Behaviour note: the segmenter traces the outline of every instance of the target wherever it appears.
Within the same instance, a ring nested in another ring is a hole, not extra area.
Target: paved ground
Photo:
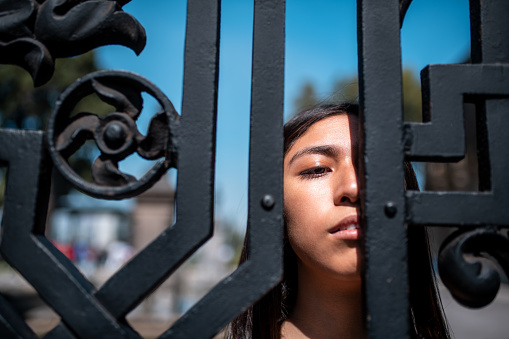
[[[509,339],[509,285],[503,283],[495,301],[486,307],[479,309],[469,309],[462,306],[453,300],[449,292],[443,287],[440,289],[445,312],[449,323],[452,334],[452,338],[459,339]],[[171,321],[140,316],[129,318],[129,320],[133,327],[145,338],[155,338],[167,329],[170,325]],[[31,326],[39,333],[44,333],[54,327],[58,321],[58,317],[46,308],[31,313],[32,317],[28,320]]]
[[[502,284],[498,295],[494,302],[484,308],[478,309],[468,309],[460,305],[455,301],[444,287],[440,287],[444,309],[446,313],[452,333],[452,337],[458,339],[509,339],[509,285]],[[168,328],[172,321],[169,319],[161,319],[133,314],[129,318],[130,323],[143,337],[150,338],[154,338],[163,332]],[[56,325],[60,318],[46,307],[32,309],[27,315],[28,317],[27,321],[30,325],[37,333],[41,334],[45,333]],[[0,274],[0,290],[12,288],[27,292],[31,291],[31,287],[16,276]]]
[[[449,292],[441,287],[441,295],[443,304],[453,337],[457,339],[509,339],[509,286],[503,283],[496,298],[489,306],[479,309],[469,309],[462,306],[453,300]]]

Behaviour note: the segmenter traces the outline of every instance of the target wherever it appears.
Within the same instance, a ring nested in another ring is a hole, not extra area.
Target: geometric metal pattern
[[[188,0],[182,111],[179,116],[165,95],[148,81],[132,73],[107,71],[91,74],[75,82],[62,95],[52,115],[47,132],[0,130],[0,165],[8,167],[0,251],[2,257],[25,277],[49,306],[63,319],[60,324],[47,334],[46,338],[139,338],[124,317],[176,270],[188,257],[213,235],[214,169],[219,54],[220,0]],[[457,300],[475,308],[491,302],[501,282],[496,271],[486,258],[464,259],[487,251],[507,271],[509,267],[508,238],[498,230],[509,227],[509,177],[505,172],[509,157],[509,38],[509,2],[502,0],[471,0],[472,65],[430,65],[422,72],[424,123],[403,123],[400,26],[411,0],[358,0],[359,85],[361,132],[360,188],[365,234],[365,299],[369,337],[408,337],[410,332],[407,260],[407,228],[416,225],[452,225],[461,228],[444,242],[439,259],[440,274]],[[282,139],[285,0],[254,0],[254,12],[248,222],[249,259],[215,287],[168,330],[160,338],[210,338],[278,282],[282,274],[283,203],[282,194]],[[97,198],[118,199],[133,196],[148,188],[170,167],[178,168],[176,221],[97,290],[44,235],[52,166],[80,190]],[[128,0],[108,1],[0,0],[0,63],[15,63],[30,72],[37,86],[52,78],[55,58],[76,55],[105,44],[121,44],[141,53],[145,43],[144,28],[121,8]],[[476,104],[479,156],[480,192],[405,192],[403,161],[454,161],[464,157],[463,102]],[[92,168],[94,183],[85,182],[68,167],[66,160],[88,138],[96,141],[102,153]],[[0,336],[28,338],[36,336],[6,300],[0,296]],[[105,102],[112,103],[116,111],[101,119],[87,112],[71,119],[68,114],[82,97],[94,92]],[[135,151],[146,159],[161,159],[140,181],[120,172],[116,163]],[[136,121],[141,109],[141,92],[146,92],[158,100],[164,112],[154,115],[146,137],[137,132]]]
[[[216,0],[189,0],[187,6],[187,20],[182,113],[178,115],[169,101],[152,83],[132,73],[116,71],[100,71],[78,80],[62,94],[51,116],[47,132],[0,130],[0,164],[8,167],[7,183],[0,252],[7,262],[21,273],[38,292],[42,299],[61,317],[62,322],[47,334],[46,338],[135,338],[139,336],[125,320],[125,315],[131,311],[213,234],[213,195],[218,73],[220,1]],[[282,136],[284,57],[284,1],[257,1],[255,5],[250,153],[249,240],[250,259],[217,286],[164,333],[160,338],[209,338],[216,334],[232,319],[278,282],[282,274]],[[97,290],[57,248],[44,235],[52,165],[78,189],[97,198],[120,199],[139,194],[149,187],[170,167],[178,168],[176,220],[151,243],[128,262]],[[72,53],[79,53],[104,43],[120,43],[130,47],[144,45],[144,31],[132,17],[126,21],[125,12],[117,13],[125,1],[84,2],[75,6],[48,0],[40,5],[30,1],[20,2],[18,9],[12,9],[12,4],[5,4],[15,15],[24,10],[52,22],[54,12],[75,16],[67,24],[86,18],[90,4],[102,15],[89,20],[90,42],[83,51],[78,51],[72,40],[53,56],[65,56],[65,47]],[[89,183],[78,177],[68,165],[67,158],[79,148],[87,138],[94,140],[102,152],[92,167],[94,183]],[[31,337],[36,336],[4,299],[0,299],[0,335],[12,337]],[[116,163],[135,151],[148,160],[162,158],[140,181],[119,171]],[[79,100],[94,92],[104,101],[115,107],[115,111],[102,118],[90,113],[81,113],[71,118],[70,113]],[[142,106],[141,92],[147,92],[159,102],[163,111],[153,117],[146,137],[139,133],[135,123]],[[41,78],[40,71],[49,65],[41,63],[35,69],[27,67],[37,84],[49,79],[48,74]],[[44,42],[58,50],[50,36],[46,35]],[[41,41],[30,39],[29,45],[40,47]],[[11,21],[23,23],[23,17],[18,15]],[[115,35],[108,35],[110,29],[116,25]],[[24,60],[35,56],[23,54]],[[97,34],[106,36],[96,41]],[[126,34],[134,41],[125,41]]]
[[[479,170],[479,192],[407,192],[407,219],[413,224],[457,226],[461,228],[443,242],[439,257],[439,271],[444,283],[459,302],[470,307],[482,307],[494,300],[500,285],[500,276],[496,268],[490,261],[495,259],[505,272],[509,273],[509,240],[499,229],[509,227],[509,178],[506,170],[509,157],[509,68],[506,64],[509,60],[508,24],[509,5],[507,1],[487,1],[471,0],[470,5],[471,15],[472,64],[454,65],[432,65],[423,71],[423,103],[429,122],[421,125],[411,125],[410,134],[405,135],[410,144],[406,157],[441,161],[464,157],[465,143],[462,112],[464,102],[475,103],[477,116],[477,135]],[[485,258],[480,253],[488,253],[492,258]]]
[[[492,64],[465,65],[431,65],[423,72],[429,82],[425,84],[430,93],[427,101],[432,110],[432,122],[424,124],[412,124],[411,134],[412,146],[408,155],[409,159],[420,158],[418,159],[446,160],[463,157],[465,153],[465,140],[463,124],[463,103],[467,101],[477,101],[487,98],[492,108],[487,114],[486,119],[488,134],[488,147],[490,154],[491,172],[481,172],[481,176],[487,176],[490,180],[491,189],[477,193],[464,193],[408,192],[408,217],[414,224],[443,225],[490,225],[509,226],[509,211],[506,207],[509,200],[509,179],[504,169],[504,165],[509,157],[509,135],[506,131],[509,127],[509,119],[499,98],[509,98],[509,66]]]
[[[499,233],[500,227],[509,227],[509,178],[506,172],[509,156],[509,66],[509,42],[507,38],[509,31],[509,2],[494,0],[486,1],[470,0],[472,49],[472,64],[450,65],[430,65],[422,71],[423,123],[403,123],[401,62],[399,26],[411,1],[391,1],[361,0],[358,4],[359,88],[361,114],[361,199],[366,232],[365,255],[365,289],[368,329],[370,337],[409,337],[409,313],[407,289],[406,228],[416,225],[432,226],[457,226],[461,228],[445,241],[439,254],[439,270],[444,282],[456,299],[467,306],[481,307],[492,301],[500,285],[500,279],[495,267],[487,259],[480,256],[481,252],[489,253],[509,273],[508,237]],[[463,118],[463,105],[466,101],[475,103],[477,114],[477,136],[480,183],[479,192],[432,192],[404,191],[402,160],[443,162],[461,160],[465,154],[465,136]]]
[[[474,102],[483,97],[509,97],[509,80],[506,75],[509,70],[509,66],[498,64],[458,64],[454,65],[431,65],[425,68],[421,74],[423,81],[424,123],[407,123],[405,136],[408,146],[405,157],[412,160],[435,160],[452,161],[462,159],[465,154],[465,140],[463,116],[463,103],[468,102]]]

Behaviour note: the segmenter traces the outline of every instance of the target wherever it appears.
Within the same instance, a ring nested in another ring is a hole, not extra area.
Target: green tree
[[[333,87],[333,94],[330,101],[337,103],[346,102],[358,103],[358,79],[356,75],[352,76],[348,76],[343,78],[336,81]]]
[[[31,129],[45,129],[49,117],[55,102],[62,91],[73,82],[79,78],[98,69],[94,52],[92,51],[80,56],[56,60],[56,66],[53,78],[46,84],[35,89],[29,73],[17,66],[9,65],[0,65],[0,128]],[[90,178],[90,168],[93,145],[85,144],[70,161],[71,165],[75,171],[85,178]],[[95,96],[89,96],[78,104],[75,111],[83,111],[96,113],[101,115],[107,113],[109,108]],[[57,176],[53,179],[57,182],[54,186],[56,197],[66,193],[71,188],[63,179]],[[0,207],[3,203],[5,184],[5,169],[0,169]]]
[[[303,85],[300,93],[295,100],[296,113],[322,103],[329,103],[358,102],[358,77],[355,75],[342,78],[336,81],[333,86],[331,93],[327,98],[320,98],[316,95],[316,91],[312,83],[308,82]],[[403,92],[403,99],[404,117],[405,121],[422,121],[421,96],[421,89],[420,82],[411,69],[405,69],[402,74]]]
[[[405,121],[414,122],[418,122],[422,121],[422,107],[421,86],[419,80],[410,69],[405,69],[402,76],[403,90],[403,97],[404,119]]]
[[[295,102],[295,106],[298,112],[301,111],[308,109],[314,106],[315,106],[318,101],[318,100],[314,86],[311,82],[307,82],[302,86],[301,93],[296,99]]]
[[[52,108],[60,93],[69,85],[77,79],[87,74],[99,70],[96,64],[95,55],[92,51],[83,55],[71,58],[61,59],[57,59],[55,72],[53,78],[46,84],[38,88],[34,88],[32,79],[26,71],[19,67],[11,65],[0,65],[0,127],[27,129],[43,129],[46,125],[48,119]],[[99,105],[97,101],[90,99],[89,102],[83,101],[77,109],[87,106],[90,112],[90,104],[95,109]]]

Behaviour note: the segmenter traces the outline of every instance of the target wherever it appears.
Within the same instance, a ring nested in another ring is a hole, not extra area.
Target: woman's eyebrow
[[[295,160],[304,155],[311,154],[318,154],[327,156],[331,157],[335,157],[337,156],[339,152],[337,148],[333,146],[328,145],[325,145],[321,146],[316,146],[305,148],[299,151],[293,155],[288,164],[289,165],[291,165]]]

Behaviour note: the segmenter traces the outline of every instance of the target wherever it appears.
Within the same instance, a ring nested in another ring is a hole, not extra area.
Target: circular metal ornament
[[[169,99],[152,83],[139,75],[127,71],[108,70],[92,73],[77,80],[62,93],[51,114],[47,130],[47,140],[49,152],[56,167],[64,177],[79,190],[93,197],[108,199],[122,199],[132,197],[143,192],[150,187],[171,167],[176,167],[175,161],[177,153],[175,139],[179,116]],[[92,166],[93,182],[86,181],[73,170],[68,161],[69,157],[81,147],[86,140],[94,140],[101,153]],[[80,113],[70,118],[71,112],[82,99],[95,92],[103,102],[115,106],[115,110],[102,118],[92,113]],[[143,158],[150,160],[160,159],[139,179],[118,170],[118,162],[136,152]],[[154,115],[151,120],[146,136],[139,132],[136,123],[143,107],[143,91],[157,100],[163,111]]]

